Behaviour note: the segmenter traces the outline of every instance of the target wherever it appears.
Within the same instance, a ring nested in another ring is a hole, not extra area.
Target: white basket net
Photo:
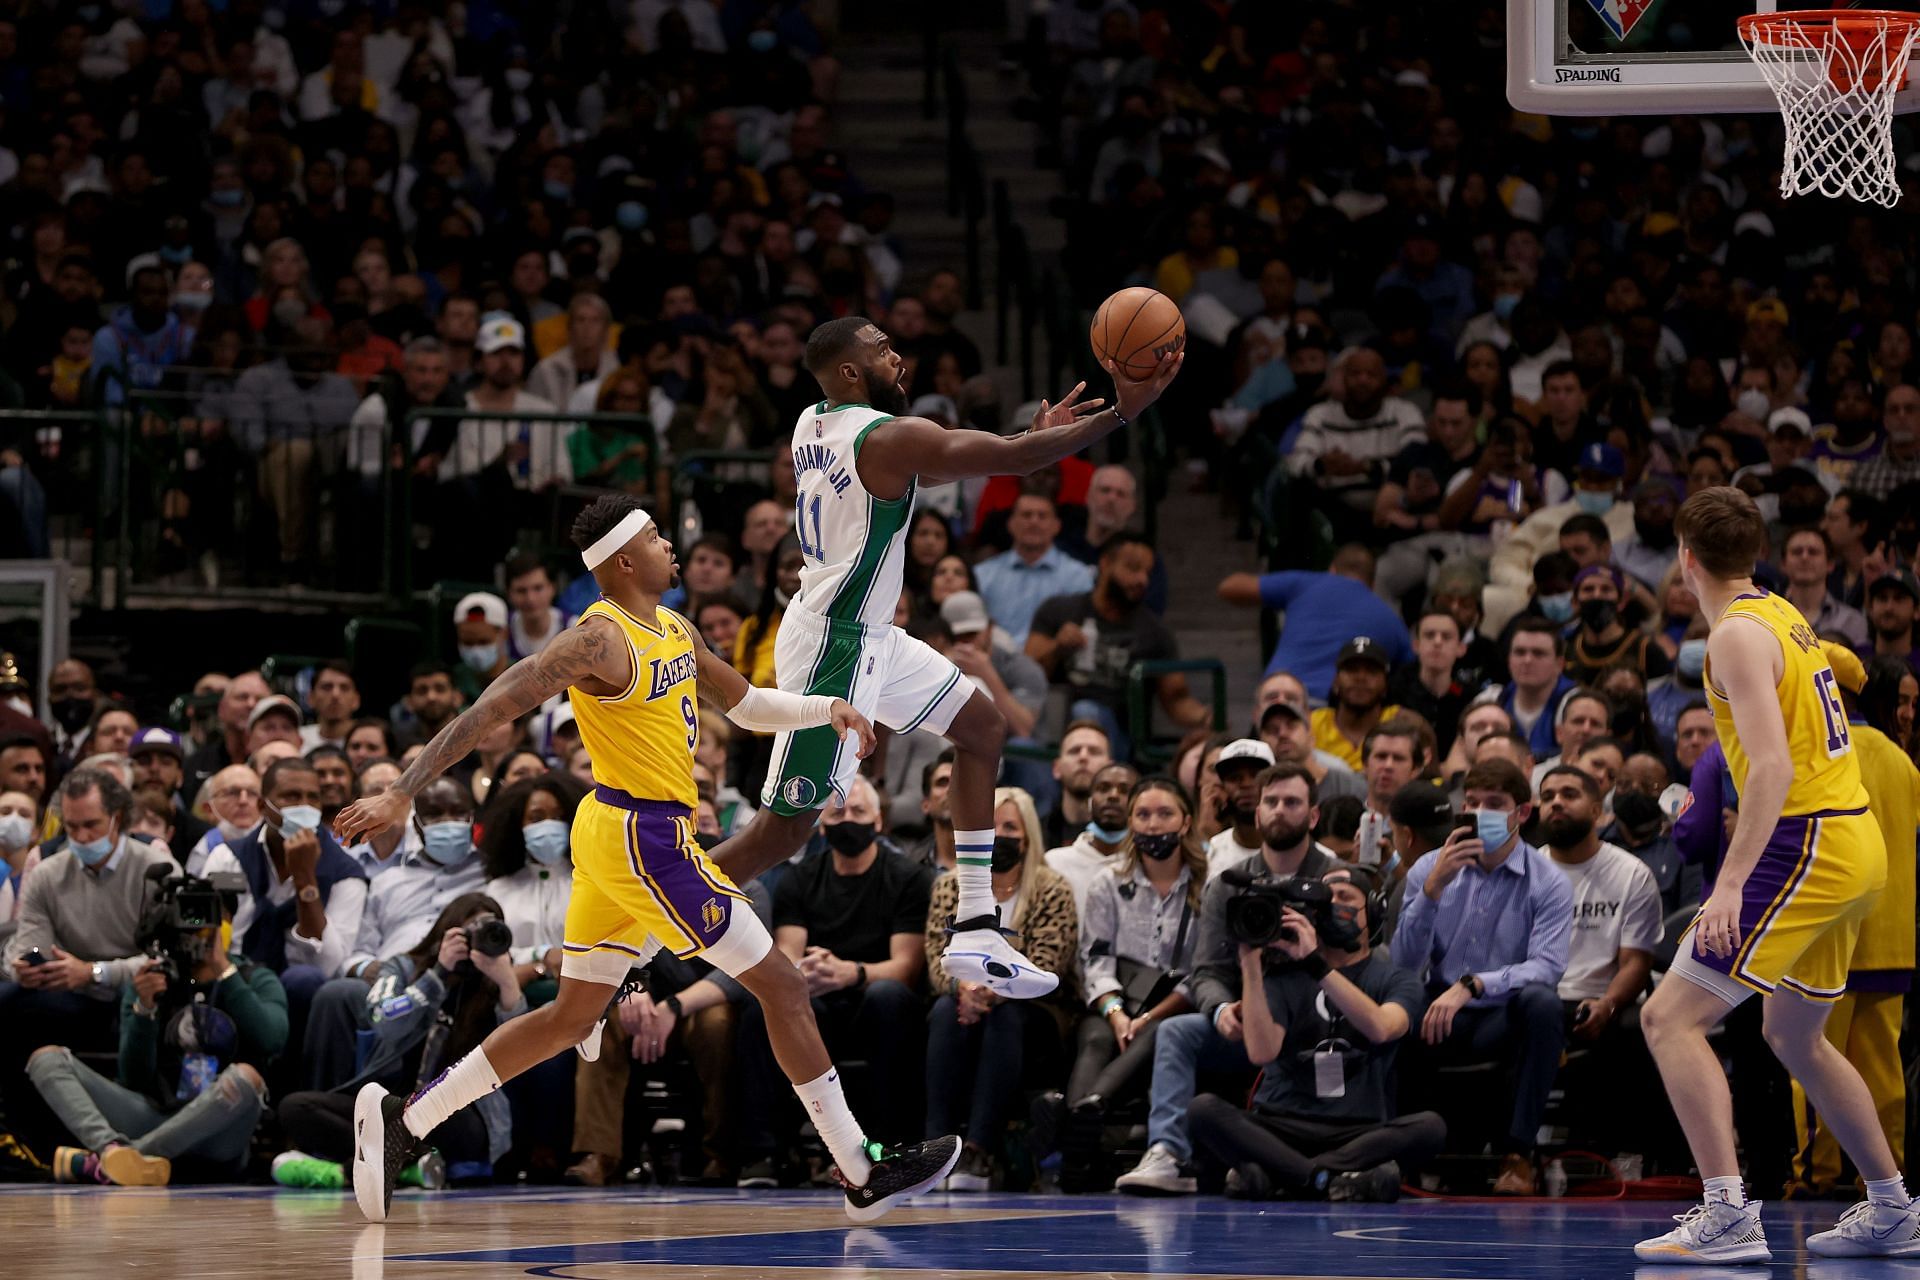
[[[1900,198],[1891,128],[1895,96],[1903,86],[1920,15],[1882,11],[1850,10],[1773,13],[1742,18],[1738,26],[1749,53],[1779,100],[1786,133],[1781,189],[1782,196],[1817,194],[1893,206]]]

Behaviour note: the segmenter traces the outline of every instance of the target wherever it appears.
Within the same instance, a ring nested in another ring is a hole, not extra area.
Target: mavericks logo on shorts
[[[701,917],[703,926],[706,932],[712,933],[718,930],[724,922],[724,914],[716,898],[709,897],[701,908]]]
[[[788,803],[796,808],[803,809],[812,807],[817,795],[816,787],[811,779],[804,777],[793,777],[786,782],[782,790],[783,796]]]

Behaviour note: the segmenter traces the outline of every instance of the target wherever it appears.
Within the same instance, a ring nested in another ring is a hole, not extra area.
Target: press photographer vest
[[[255,905],[254,918],[238,945],[241,953],[278,974],[286,969],[286,934],[297,925],[299,903],[297,895],[278,905],[268,899],[274,880],[269,854],[264,843],[268,830],[264,825],[232,847]],[[333,885],[345,879],[368,879],[363,869],[343,852],[324,826],[318,831],[321,849],[316,868],[316,879],[323,905],[329,898]]]

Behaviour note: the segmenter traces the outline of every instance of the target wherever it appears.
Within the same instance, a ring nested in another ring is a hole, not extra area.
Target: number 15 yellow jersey
[[[596,616],[610,620],[619,629],[630,650],[633,675],[629,686],[616,696],[596,697],[575,687],[569,697],[583,744],[589,752],[595,781],[639,799],[673,801],[694,808],[698,800],[691,766],[698,743],[697,660],[691,626],[683,617],[663,607],[658,609],[659,626],[649,625],[603,597],[583,611],[577,626]]]
[[[1793,605],[1772,592],[1759,591],[1736,598],[1716,626],[1760,624],[1776,637],[1784,657],[1784,671],[1776,690],[1795,774],[1782,810],[1783,817],[1865,809],[1868,799],[1850,737],[1845,709],[1834,673],[1812,628]],[[1704,680],[1719,739],[1736,787],[1744,793],[1750,758],[1741,743],[1727,699],[1718,686],[1709,660]]]

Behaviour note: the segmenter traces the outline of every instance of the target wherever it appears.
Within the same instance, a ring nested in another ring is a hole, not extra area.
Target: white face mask
[[[1736,399],[1736,408],[1741,414],[1758,421],[1765,421],[1771,407],[1771,402],[1765,393],[1756,388],[1747,388],[1739,393]]]
[[[0,816],[0,849],[10,853],[26,848],[32,842],[34,831],[34,824],[28,816],[16,813],[11,813]]]

